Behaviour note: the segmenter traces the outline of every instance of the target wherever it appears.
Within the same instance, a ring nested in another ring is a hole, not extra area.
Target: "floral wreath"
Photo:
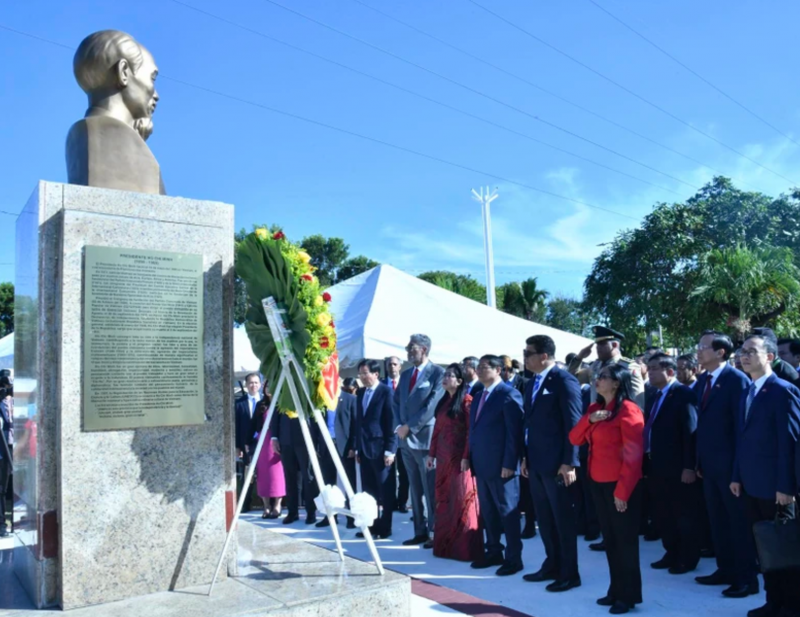
[[[262,308],[262,299],[272,296],[284,314],[284,323],[290,331],[289,343],[296,358],[303,366],[314,406],[324,410],[336,408],[339,392],[338,360],[335,325],[328,307],[332,295],[323,291],[314,272],[310,255],[297,245],[289,241],[282,231],[260,228],[249,234],[236,245],[236,272],[246,285],[248,307],[245,326],[254,353],[261,361],[261,372],[268,383],[275,384],[283,367]],[[281,410],[291,416],[295,415],[291,393],[288,387],[281,392],[279,402]]]

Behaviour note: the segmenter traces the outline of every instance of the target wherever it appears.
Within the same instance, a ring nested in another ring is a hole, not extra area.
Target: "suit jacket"
[[[512,380],[508,383],[523,395],[524,395],[527,385],[528,379],[519,374],[515,374]]]
[[[800,387],[800,375],[796,369],[784,360],[778,359],[773,365],[773,371],[778,378],[788,382],[796,387]]]
[[[363,405],[366,388],[359,389],[357,395],[357,406],[352,423],[352,432],[355,440],[356,450],[361,457],[369,459],[382,459],[385,452],[396,453],[398,438],[394,431],[395,427],[392,406],[393,398],[391,388],[385,384],[379,382],[365,410]]]
[[[235,442],[236,448],[244,450],[245,445],[252,445],[255,432],[252,419],[250,414],[249,399],[246,395],[236,400],[235,405]]]
[[[695,435],[697,426],[696,396],[693,390],[675,381],[668,389],[657,416],[653,422],[650,437],[650,458],[649,475],[679,480],[684,469],[696,470],[696,448]],[[654,407],[655,395],[648,400],[645,416],[647,422]]]
[[[477,381],[472,389],[467,391],[467,395],[468,394],[475,400],[479,399],[481,395],[482,391],[484,387],[480,381]]]
[[[305,445],[300,424],[301,420],[299,418],[291,418],[284,413],[282,413],[276,408],[272,420],[270,428],[271,438],[278,440],[282,451],[288,448],[295,449],[300,448],[305,449]]]
[[[532,402],[534,379],[528,381],[524,397],[524,428],[528,436],[527,450],[523,450],[527,463],[528,469],[555,477],[561,465],[579,466],[579,448],[570,442],[569,433],[580,420],[583,409],[583,399],[578,381],[573,375],[553,365],[540,385],[536,399]]]
[[[340,457],[343,459],[347,457],[348,450],[355,449],[353,444],[352,423],[354,417],[356,413],[357,403],[357,397],[347,392],[341,392],[337,406],[334,424],[336,439],[336,448]]]
[[[392,382],[391,378],[387,377],[380,379],[380,382],[388,386],[393,393],[396,389],[392,389]],[[398,387],[400,378],[398,375],[397,382]]]
[[[501,381],[495,387],[485,401],[479,416],[480,398],[473,400],[470,411],[469,451],[473,469],[477,477],[488,479],[500,479],[502,468],[516,470],[522,454],[523,415],[522,398],[518,391]]]
[[[711,379],[711,374],[706,372],[698,376],[694,389],[698,401],[696,442],[697,446],[697,467],[705,477],[730,482],[732,477],[737,434],[736,423],[742,396],[748,389],[750,382],[744,373],[729,365],[725,365],[710,392],[705,406],[701,405],[707,382]]]
[[[435,417],[436,405],[443,392],[442,385],[443,369],[429,361],[425,367],[418,375],[414,388],[409,392],[414,366],[401,373],[399,385],[394,393],[393,404],[394,421],[396,426],[408,425],[410,430],[406,438],[400,440],[400,446],[404,445],[412,449],[428,450],[430,445]]]
[[[733,481],[741,483],[748,495],[761,499],[774,500],[777,492],[793,495],[796,489],[795,468],[795,453],[798,424],[800,420],[800,389],[780,379],[773,373],[765,382],[753,400],[749,413],[745,419],[746,402],[749,390],[741,396],[737,421],[737,439]]]

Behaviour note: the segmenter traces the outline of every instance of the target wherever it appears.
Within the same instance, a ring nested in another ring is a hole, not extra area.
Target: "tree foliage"
[[[486,303],[486,287],[471,276],[447,271],[429,271],[419,275],[419,278],[447,290],[458,294],[484,304]]]
[[[726,327],[720,311],[712,311],[689,292],[702,286],[704,273],[700,265],[706,253],[739,245],[755,247],[765,245],[792,249],[796,265],[800,246],[800,205],[798,192],[776,198],[759,193],[738,190],[728,178],[716,177],[685,203],[659,203],[644,219],[640,228],[620,232],[596,260],[585,284],[585,303],[603,315],[610,326],[626,334],[626,347],[643,347],[645,334],[663,326],[666,345],[685,347],[706,327]]]
[[[591,327],[599,322],[600,318],[596,311],[586,308],[580,300],[562,295],[553,296],[548,302],[545,323],[554,328],[581,336],[593,337]]]
[[[10,282],[0,283],[0,337],[4,336],[14,331],[14,285]]]
[[[549,293],[539,287],[537,279],[533,277],[520,282],[511,282],[503,285],[503,302],[501,307],[503,311],[531,321],[544,323],[547,311],[546,303]]]
[[[359,255],[345,260],[341,265],[337,273],[337,282],[341,282],[362,273],[372,269],[380,265],[379,263],[363,255]]]

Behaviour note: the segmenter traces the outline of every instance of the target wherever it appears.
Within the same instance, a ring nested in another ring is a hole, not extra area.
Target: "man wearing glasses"
[[[394,393],[393,405],[396,433],[399,439],[399,448],[409,479],[414,525],[414,537],[403,542],[404,546],[424,544],[429,548],[433,547],[430,538],[434,528],[435,499],[435,469],[428,470],[426,464],[432,436],[436,405],[442,393],[442,381],[444,370],[428,360],[432,342],[426,334],[413,334],[406,349],[409,361],[413,366],[401,373],[399,383]],[[423,497],[428,516],[427,525],[423,509]]]

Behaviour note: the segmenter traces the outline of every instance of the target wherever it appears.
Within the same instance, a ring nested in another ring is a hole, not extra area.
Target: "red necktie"
[[[393,391],[397,389],[396,388],[397,384],[396,379],[392,379],[392,387]]]
[[[704,391],[701,403],[701,409],[704,409],[706,406],[711,392],[713,376],[709,374]]]
[[[409,392],[411,392],[415,386],[417,379],[418,374],[418,370],[419,369],[415,368],[412,375],[409,386]]]
[[[487,390],[484,390],[481,397],[475,419],[477,423],[477,421],[479,417],[485,402],[487,398],[488,393]]]

